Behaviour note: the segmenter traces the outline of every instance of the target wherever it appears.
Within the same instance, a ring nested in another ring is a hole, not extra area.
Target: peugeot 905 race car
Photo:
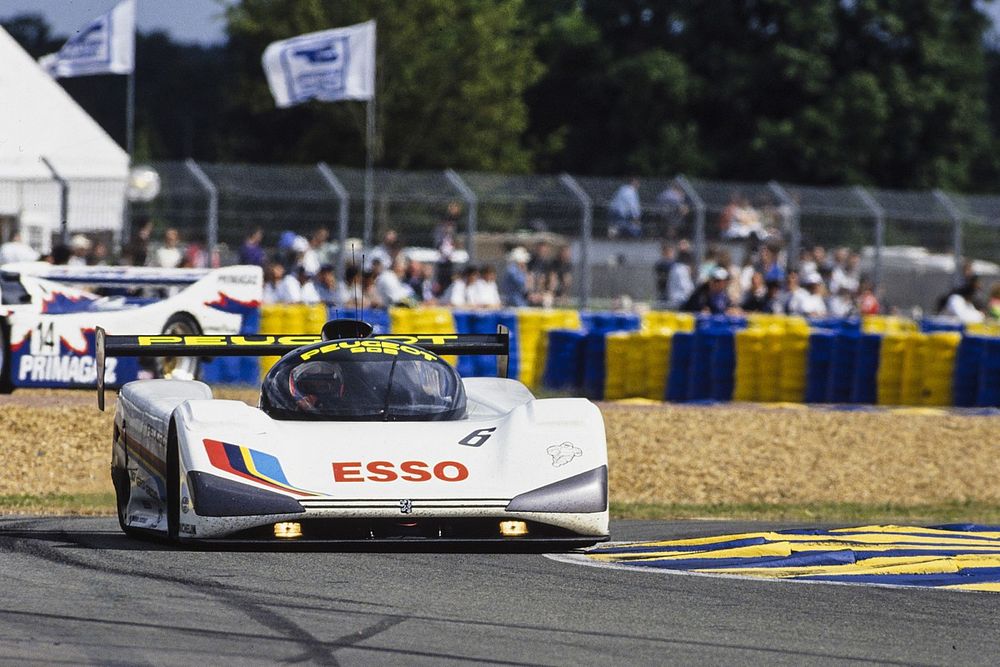
[[[184,335],[240,333],[245,318],[257,314],[262,290],[262,272],[258,266],[236,266],[213,270],[163,269],[136,267],[84,267],[54,266],[44,263],[25,263],[0,266],[0,392],[8,392],[17,387],[94,387],[96,376],[94,349],[95,326],[117,334],[157,332]],[[143,376],[194,378],[199,358],[188,357],[177,359],[110,359],[105,368],[105,382],[116,387]],[[139,288],[178,292],[169,297],[102,297],[71,285],[129,289]]]
[[[215,399],[210,388],[201,382],[155,379],[127,383],[118,394],[114,423],[112,473],[121,528],[130,535],[155,535],[181,541],[275,541],[362,542],[414,540],[449,542],[530,542],[580,547],[608,539],[607,451],[603,419],[595,404],[576,398],[536,399],[524,385],[506,377],[509,335],[372,335],[370,325],[354,320],[336,320],[325,325],[322,335],[107,336],[97,331],[98,366],[111,357],[205,355],[285,355],[269,370],[261,386],[258,408],[240,401]],[[497,354],[500,377],[462,379],[441,354]],[[99,405],[103,408],[103,383],[99,383]]]

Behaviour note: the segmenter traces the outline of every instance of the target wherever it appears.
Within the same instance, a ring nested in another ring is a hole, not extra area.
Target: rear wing
[[[191,335],[183,336],[161,335],[109,335],[101,327],[97,327],[95,336],[96,350],[95,358],[97,369],[98,406],[103,412],[105,384],[104,375],[106,357],[167,357],[192,356],[203,357],[242,356],[282,356],[298,348],[323,341],[321,335],[285,335],[263,334],[233,335]],[[498,377],[508,377],[510,341],[509,329],[500,324],[496,334],[394,334],[374,335],[369,338],[415,345],[436,355],[489,355],[498,357]]]

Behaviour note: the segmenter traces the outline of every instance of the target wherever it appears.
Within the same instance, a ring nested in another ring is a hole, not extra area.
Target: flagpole
[[[373,157],[375,134],[374,95],[366,102],[366,143],[364,228],[363,243],[366,248],[371,246],[374,221],[373,200],[374,190]]]
[[[133,165],[135,113],[135,67],[134,62],[132,69],[127,75],[126,108],[126,151],[128,156],[129,180],[131,177],[131,169]],[[129,243],[131,234],[131,202],[126,195],[123,209],[122,244]]]

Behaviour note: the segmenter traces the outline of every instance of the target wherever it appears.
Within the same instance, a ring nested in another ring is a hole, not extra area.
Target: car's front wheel
[[[166,495],[168,539],[172,541],[177,541],[180,534],[180,499],[181,493],[178,442],[175,423],[171,421],[168,431],[166,458]]]

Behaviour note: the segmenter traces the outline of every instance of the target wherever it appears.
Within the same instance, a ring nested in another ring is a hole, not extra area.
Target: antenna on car
[[[364,293],[364,286],[363,284],[364,274],[362,270],[362,279],[360,293],[360,304],[361,314],[364,314],[364,307],[363,303]],[[365,254],[363,250],[362,255],[362,268],[365,263]],[[360,321],[360,315],[356,318]],[[360,332],[360,326],[359,329]]]
[[[352,253],[352,263],[355,268],[356,273],[355,275],[359,277],[358,285],[359,287],[362,279],[363,281],[363,271],[360,270],[356,262],[355,245],[353,241],[351,245]],[[355,306],[355,319],[359,319],[358,308],[359,289],[356,285]]]

